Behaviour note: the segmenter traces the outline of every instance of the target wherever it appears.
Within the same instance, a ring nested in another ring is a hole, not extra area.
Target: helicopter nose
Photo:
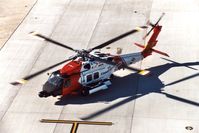
[[[39,92],[38,96],[42,98],[43,97],[47,97],[51,96],[53,91],[55,90],[55,86],[54,86],[51,84],[47,82],[43,85],[42,91],[40,92]]]
[[[49,83],[50,82],[46,82],[43,86],[42,90],[43,91],[39,92],[38,96],[42,98],[42,97],[46,97],[45,98],[50,96],[54,96],[54,97],[58,95],[61,95],[61,91],[62,90],[58,89],[58,87],[54,85]]]
[[[42,92],[39,92],[38,96],[41,98],[45,97],[45,98],[51,95],[49,93],[45,91],[40,91]]]
[[[48,83],[50,82],[46,82],[43,86],[42,90],[48,92],[49,93],[53,92],[56,88],[56,86],[53,86],[55,85]]]

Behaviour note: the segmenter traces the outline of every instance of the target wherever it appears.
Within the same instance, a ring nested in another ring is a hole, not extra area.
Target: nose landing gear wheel
[[[40,91],[42,92],[39,92],[38,96],[42,98],[43,97],[47,97],[51,95],[45,91]]]

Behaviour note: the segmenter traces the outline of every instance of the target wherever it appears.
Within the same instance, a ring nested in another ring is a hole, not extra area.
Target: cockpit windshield
[[[61,86],[63,83],[63,79],[59,73],[52,73],[49,78],[48,81],[50,83],[54,85],[55,86]]]

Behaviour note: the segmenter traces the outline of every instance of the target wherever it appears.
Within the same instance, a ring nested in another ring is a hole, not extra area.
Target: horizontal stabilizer
[[[134,43],[135,45],[141,48],[145,48],[145,46],[137,43]]]
[[[152,51],[165,56],[169,57],[169,55],[168,54],[161,51],[160,51],[153,49],[152,50]]]
[[[162,55],[169,57],[170,56],[166,53],[158,50],[156,50],[152,48],[149,49],[153,50],[151,51]],[[136,43],[134,43],[135,45],[141,48],[145,49],[146,47],[143,45]],[[157,41],[153,44],[154,46],[157,42]]]

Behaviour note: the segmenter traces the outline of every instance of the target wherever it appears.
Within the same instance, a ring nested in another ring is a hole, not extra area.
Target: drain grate
[[[193,130],[193,127],[191,126],[186,126],[185,129],[188,130]]]

